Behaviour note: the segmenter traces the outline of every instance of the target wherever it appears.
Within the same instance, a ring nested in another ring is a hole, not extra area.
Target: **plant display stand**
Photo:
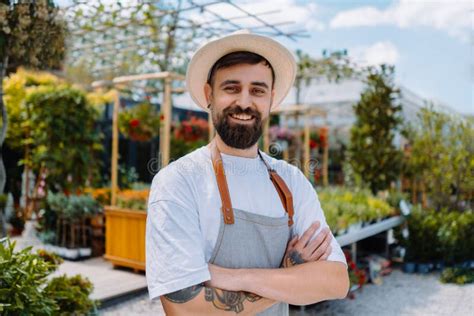
[[[106,246],[104,258],[110,261],[115,266],[129,267],[137,271],[145,271],[145,239],[146,219],[147,213],[144,211],[125,209],[112,206],[105,206],[105,213],[106,239],[105,237]]]
[[[341,247],[351,245],[352,258],[356,262],[357,250],[357,242],[361,240],[378,234],[382,232],[386,231],[388,237],[389,230],[395,227],[400,225],[406,219],[402,216],[394,216],[376,223],[363,227],[356,231],[352,231],[342,235],[335,237]]]
[[[90,246],[91,233],[91,229],[87,223],[89,218],[73,219],[63,217],[59,217],[57,221],[56,232],[56,245],[47,245],[47,250],[53,252],[66,259],[73,260],[90,257],[92,253]]]

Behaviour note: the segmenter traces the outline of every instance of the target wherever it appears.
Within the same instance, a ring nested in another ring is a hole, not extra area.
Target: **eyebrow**
[[[222,87],[229,84],[240,84],[240,81],[236,80],[226,80],[220,84],[219,87]],[[269,87],[265,82],[259,81],[255,81],[250,83],[253,85],[263,87],[268,89]]]

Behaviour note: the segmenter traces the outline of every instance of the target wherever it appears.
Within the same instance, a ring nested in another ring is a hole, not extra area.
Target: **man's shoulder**
[[[181,200],[192,195],[193,182],[200,178],[201,180],[205,170],[205,159],[202,146],[192,152],[172,162],[168,165],[160,170],[153,178],[150,195],[150,201],[163,200]]]
[[[195,176],[202,175],[207,166],[206,153],[206,148],[204,145],[174,161],[170,162],[167,166],[160,169],[153,179],[153,184],[156,184],[160,183],[168,185],[179,185],[191,179]]]

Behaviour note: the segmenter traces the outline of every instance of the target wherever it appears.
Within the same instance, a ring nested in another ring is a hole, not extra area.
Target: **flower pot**
[[[467,260],[468,261],[464,261],[460,263],[459,264],[459,268],[465,269],[469,269],[471,266],[471,261]]]
[[[419,263],[417,266],[417,272],[422,274],[426,274],[430,272],[430,264],[428,263]]]
[[[412,262],[405,262],[403,265],[403,271],[406,273],[415,273],[417,264]]]
[[[66,248],[62,251],[64,251],[64,257],[68,259],[74,260],[79,258],[79,249],[72,249]]]
[[[87,257],[91,256],[92,251],[91,248],[79,248],[79,256],[82,257]]]
[[[65,257],[66,255],[66,250],[68,250],[64,247],[56,246],[52,246],[53,252],[54,252],[58,255],[62,257]]]
[[[434,271],[435,269],[435,263],[430,262],[429,264],[428,262],[429,269],[430,271]]]
[[[353,224],[349,225],[348,229],[348,233],[351,233],[359,231],[362,227],[362,222],[360,222]]]
[[[445,266],[444,261],[439,261],[435,263],[435,268],[434,266],[435,270],[443,271],[441,270],[443,270]]]
[[[454,266],[456,268],[461,268],[459,269],[465,268],[467,267],[466,262],[458,262],[460,263],[455,263]]]

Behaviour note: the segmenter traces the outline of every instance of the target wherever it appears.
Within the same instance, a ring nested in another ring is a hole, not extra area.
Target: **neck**
[[[254,144],[254,145],[246,149],[240,149],[228,146],[224,142],[217,133],[216,135],[212,141],[213,142],[215,142],[220,152],[228,155],[237,156],[248,158],[256,158],[258,155],[258,143]],[[208,144],[209,148],[210,144]]]

